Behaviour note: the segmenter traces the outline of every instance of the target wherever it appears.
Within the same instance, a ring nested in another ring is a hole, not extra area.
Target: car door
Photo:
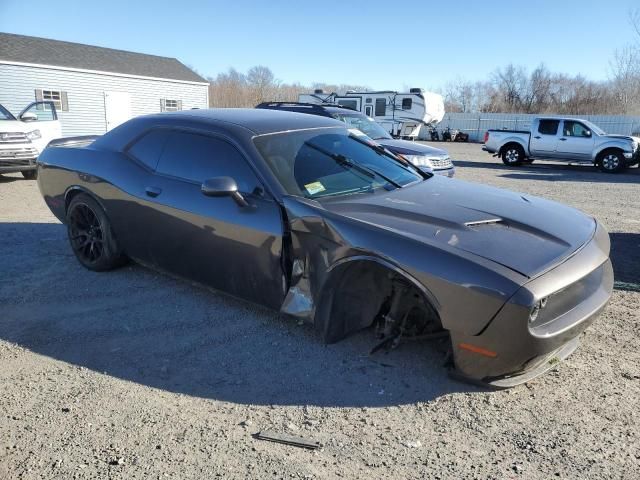
[[[591,130],[579,121],[569,120],[564,120],[562,128],[561,136],[559,137],[556,150],[559,157],[564,158],[578,160],[590,160],[594,145],[594,139]]]
[[[62,137],[61,126],[54,102],[50,101],[38,101],[30,104],[19,114],[18,118],[26,124],[32,125],[34,129],[40,130],[41,138],[34,142],[39,151],[42,151],[51,140]]]
[[[533,157],[553,157],[555,153],[558,139],[558,132],[560,124],[560,119],[540,119],[536,131],[531,132],[530,147],[530,152]]]
[[[284,278],[281,266],[283,223],[279,205],[268,195],[244,156],[226,137],[191,131],[169,130],[155,172],[149,178],[149,184],[145,186],[151,218],[144,238],[153,264],[161,269],[246,299],[274,308],[279,308],[284,296]],[[227,175],[237,182],[239,190],[249,205],[241,206],[231,197],[207,197],[201,191],[203,180]]]

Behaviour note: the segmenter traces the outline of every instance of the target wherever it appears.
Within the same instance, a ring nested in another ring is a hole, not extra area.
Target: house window
[[[36,101],[41,102],[43,101],[48,102],[52,102],[57,110],[62,111],[68,111],[68,99],[66,91],[43,89],[35,89],[35,95]],[[45,107],[41,105],[38,109],[44,109]]]
[[[375,115],[378,116],[385,116],[386,114],[386,100],[383,98],[377,98],[375,104]]]
[[[412,107],[412,99],[410,98],[406,98],[402,99],[402,109],[405,110],[410,110]]]
[[[161,111],[178,111],[182,110],[182,102],[181,100],[171,99],[161,99]]]

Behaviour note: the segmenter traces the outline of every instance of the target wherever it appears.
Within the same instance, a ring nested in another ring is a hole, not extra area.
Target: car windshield
[[[16,120],[14,116],[4,107],[0,104],[0,120]]]
[[[598,135],[606,135],[606,132],[596,125],[588,121],[583,121],[583,122],[591,131],[596,133]]]
[[[386,130],[373,120],[363,115],[352,115],[341,113],[335,113],[333,117],[347,124],[348,128],[355,128],[359,130],[369,137],[375,140],[388,139],[392,138],[390,134]]]
[[[314,198],[376,191],[376,189],[393,190],[425,179],[412,166],[392,155],[359,131],[339,128],[324,128],[264,135],[255,137],[254,142],[260,153],[273,173],[288,194]]]

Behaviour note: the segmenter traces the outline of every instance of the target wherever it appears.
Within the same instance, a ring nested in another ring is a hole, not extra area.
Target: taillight
[[[484,143],[486,144],[489,138],[489,132],[487,132],[489,131],[485,132],[484,139]]]

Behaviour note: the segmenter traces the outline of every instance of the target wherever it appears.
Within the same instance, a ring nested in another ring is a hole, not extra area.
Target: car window
[[[375,104],[375,115],[378,116],[385,116],[386,114],[386,100],[383,98],[377,98]]]
[[[199,183],[207,179],[222,176],[232,177],[236,182],[240,191],[246,193],[252,193],[260,183],[242,155],[233,145],[221,139],[194,133],[175,131],[169,131],[165,144],[157,166],[157,172],[163,174]]]
[[[564,129],[563,136],[584,137],[591,137],[591,133],[589,129],[582,124],[578,122],[574,121],[564,121]]]
[[[387,131],[373,120],[363,115],[355,115],[351,114],[337,113],[333,117],[345,123],[350,128],[356,128],[369,137],[375,140],[386,139],[390,139],[392,138]]]
[[[144,164],[151,169],[155,170],[169,132],[165,129],[155,129],[145,134],[132,145],[128,150],[129,155]]]
[[[15,117],[7,110],[1,105],[0,106],[0,120],[15,120]]]
[[[546,135],[557,135],[558,128],[560,121],[558,120],[552,120],[546,119],[548,120],[540,120],[539,124],[538,133]]]
[[[369,138],[356,130],[338,129],[330,128],[319,131],[315,129],[258,136],[253,140],[274,175],[289,194],[314,198],[372,191],[380,188],[391,189],[398,188],[424,179],[410,165],[406,165],[383,150]]]
[[[402,99],[402,109],[405,110],[410,110],[412,107],[412,99],[410,98],[406,98]]]

